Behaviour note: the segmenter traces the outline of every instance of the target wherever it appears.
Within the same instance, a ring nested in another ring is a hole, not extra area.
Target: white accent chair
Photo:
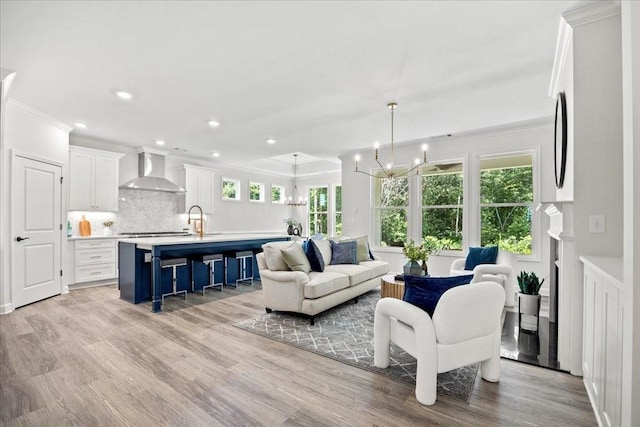
[[[478,280],[489,281],[493,281],[500,284],[504,287],[506,299],[505,300],[505,306],[512,307],[515,305],[517,284],[516,267],[517,262],[515,254],[504,251],[499,251],[495,264],[479,264],[471,271],[465,269],[465,264],[466,258],[455,259],[451,264],[449,276],[453,276],[474,274],[474,278],[478,277]]]
[[[433,405],[436,399],[437,374],[465,366],[477,362],[481,362],[481,374],[484,379],[491,382],[499,382],[500,368],[501,316],[504,305],[505,294],[502,286],[494,282],[482,282],[454,287],[444,293],[437,304],[432,317],[425,311],[407,302],[393,298],[382,298],[376,305],[374,324],[374,363],[377,368],[388,368],[390,361],[390,342],[395,343],[417,359],[416,388],[416,398],[423,405]]]

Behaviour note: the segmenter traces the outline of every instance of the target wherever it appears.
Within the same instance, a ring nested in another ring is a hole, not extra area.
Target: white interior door
[[[61,293],[61,226],[61,167],[21,156],[14,155],[12,165],[12,213],[11,217],[12,229],[12,292],[14,308],[19,307]]]

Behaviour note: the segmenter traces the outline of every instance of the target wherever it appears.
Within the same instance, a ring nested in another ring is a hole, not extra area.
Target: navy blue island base
[[[161,296],[163,292],[161,258],[187,258],[197,255],[234,252],[250,250],[255,251],[260,251],[263,244],[274,241],[285,241],[290,239],[288,235],[268,234],[227,234],[229,235],[197,236],[123,239],[119,243],[118,259],[119,263],[119,279],[120,297],[125,300],[136,304],[151,301],[153,312],[160,312],[162,308]],[[195,281],[199,283],[208,282],[208,271],[204,268],[197,268],[194,272],[188,265],[179,273],[178,282],[191,282],[192,274]],[[235,281],[237,274],[235,267],[228,272],[228,282]],[[258,270],[254,259],[251,271],[254,278],[259,279]]]

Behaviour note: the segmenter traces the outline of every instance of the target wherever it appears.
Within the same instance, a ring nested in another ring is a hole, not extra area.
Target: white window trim
[[[477,203],[475,203],[477,224],[475,236],[476,242],[475,246],[479,246],[481,231],[480,208],[484,206],[495,205],[500,204],[480,204],[480,162],[485,159],[516,156],[528,154],[532,156],[532,175],[533,195],[532,202],[523,202],[522,205],[532,207],[532,221],[531,225],[532,247],[531,255],[515,254],[518,261],[529,262],[540,262],[542,250],[541,246],[543,238],[541,234],[541,212],[535,210],[535,207],[539,205],[540,198],[539,194],[541,190],[540,164],[539,159],[541,147],[536,145],[534,148],[530,149],[479,155],[477,161],[477,170],[475,176],[478,176],[477,183],[475,190]],[[509,203],[509,206],[518,205],[521,203]],[[469,249],[465,246],[465,252]]]
[[[248,195],[247,200],[252,203],[264,203],[265,201],[265,185],[262,183],[257,182],[249,181],[248,191]],[[254,185],[258,185],[260,188],[260,199],[256,200],[251,199],[251,187]]]
[[[468,248],[465,244],[468,240],[469,227],[468,222],[468,207],[464,204],[469,196],[469,182],[467,168],[470,162],[468,162],[468,154],[463,157],[440,160],[430,162],[430,164],[439,165],[451,164],[458,163],[462,164],[463,182],[463,201],[462,205],[463,209],[462,224],[462,241],[460,250],[450,249],[439,251],[439,256],[461,257],[467,252]],[[416,181],[417,202],[420,208],[417,210],[418,228],[417,238],[413,241],[422,241],[422,208],[427,206],[422,206],[421,181],[421,175],[418,175]],[[436,207],[458,207],[458,205],[436,205]]]
[[[242,188],[241,182],[239,179],[224,177],[222,177],[221,181],[221,185],[220,189],[221,193],[221,199],[224,201],[237,202],[241,202],[242,200],[241,194]],[[223,193],[224,186],[224,182],[226,181],[234,181],[236,185],[236,193],[237,197],[235,198],[228,198],[224,196],[224,191]]]
[[[414,222],[412,218],[411,204],[412,190],[411,191],[413,181],[416,186],[416,175],[409,175],[407,177],[409,188],[409,203],[407,206],[399,207],[388,207],[386,208],[378,207],[375,193],[376,187],[375,179],[381,179],[373,176],[369,178],[370,188],[369,187],[370,201],[370,205],[374,207],[371,210],[370,222],[371,226],[370,235],[370,248],[372,251],[401,254],[403,248],[391,246],[382,246],[378,243],[380,230],[376,221],[377,210],[398,209],[405,209],[407,212],[407,221],[409,225],[407,232],[407,240],[411,240],[413,235],[411,227]],[[407,165],[398,165],[397,168],[407,168]],[[373,169],[368,172],[373,174]]]
[[[285,186],[281,185],[273,184],[271,186],[270,199],[272,204],[284,205],[285,203],[286,197],[285,190]],[[280,200],[274,201],[273,198],[273,188],[276,188],[274,187],[280,188],[280,196],[281,196]]]

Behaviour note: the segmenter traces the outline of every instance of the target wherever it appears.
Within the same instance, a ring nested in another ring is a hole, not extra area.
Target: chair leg
[[[500,378],[500,352],[501,334],[501,330],[499,327],[494,334],[494,349],[492,357],[486,360],[481,362],[481,375],[484,380],[491,382],[498,382]]]
[[[416,398],[422,405],[432,405],[436,402],[437,386],[437,369],[433,360],[417,360],[416,385],[416,391],[415,389]]]

